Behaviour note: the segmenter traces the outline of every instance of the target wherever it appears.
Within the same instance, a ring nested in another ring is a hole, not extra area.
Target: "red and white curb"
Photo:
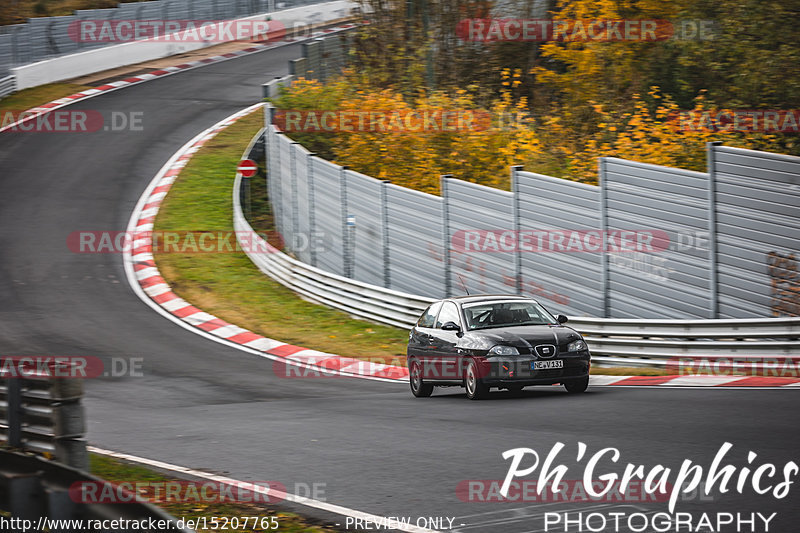
[[[245,49],[163,68],[146,73],[130,77],[76,93],[27,110],[19,114],[22,118],[13,123],[0,127],[0,132],[13,129],[44,114],[71,104],[106,93],[180,72],[255,53],[312,39],[353,28],[355,24],[348,24],[314,32],[310,36],[300,39],[288,39],[268,44],[256,44]]]
[[[261,108],[263,104],[256,104],[227,118],[201,133],[176,152],[153,179],[135,208],[128,227],[129,234],[141,235],[124,254],[125,269],[131,286],[148,304],[181,326],[220,342],[276,360],[321,373],[386,381],[408,381],[408,370],[402,367],[375,363],[312,350],[274,340],[227,322],[194,306],[174,293],[158,271],[152,252],[152,241],[148,233],[152,231],[155,218],[162,202],[175,180],[191,158],[199,149],[220,132],[243,117]],[[800,387],[800,379],[732,376],[616,376],[594,375],[590,379],[591,386],[721,387]]]
[[[690,387],[759,388],[794,388],[800,390],[800,379],[792,378],[761,376],[688,375],[646,376],[625,376],[595,375],[590,377],[590,384],[594,386],[647,386],[670,387]]]

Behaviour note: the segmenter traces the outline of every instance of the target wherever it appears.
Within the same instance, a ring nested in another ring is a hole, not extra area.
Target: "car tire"
[[[582,393],[587,390],[589,382],[589,377],[587,377],[575,380],[565,382],[564,385],[567,392],[572,393]]]
[[[430,397],[434,389],[434,385],[425,383],[422,378],[422,370],[419,362],[415,360],[411,364],[409,371],[409,377],[410,387],[413,395],[418,398],[425,397]]]
[[[476,360],[472,359],[469,362],[465,371],[464,383],[466,391],[467,398],[471,400],[477,400],[484,399],[488,394],[489,390],[489,386],[485,384],[479,376]]]

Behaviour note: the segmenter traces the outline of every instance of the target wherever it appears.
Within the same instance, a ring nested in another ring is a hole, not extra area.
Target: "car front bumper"
[[[557,356],[551,359],[562,361],[562,368],[536,369],[532,368],[535,362],[551,360],[537,358],[529,356],[501,357],[491,357],[479,362],[481,378],[484,383],[491,386],[547,385],[585,378],[589,375],[591,357],[588,352],[579,352],[574,355]]]

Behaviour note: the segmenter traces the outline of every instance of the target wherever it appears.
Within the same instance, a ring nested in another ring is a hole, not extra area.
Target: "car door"
[[[438,315],[432,335],[432,348],[434,364],[432,368],[438,375],[438,379],[455,380],[461,379],[459,364],[460,354],[456,351],[460,333],[463,331],[463,323],[457,306],[454,302],[448,301],[443,303]],[[459,326],[460,330],[446,330],[442,327],[450,321]]]
[[[408,350],[407,352],[410,357],[415,357],[420,361],[423,371],[423,378],[429,377],[428,374],[433,374],[427,370],[433,364],[433,346],[432,341],[436,317],[443,302],[439,301],[432,304],[427,308],[418,321],[416,326],[412,328],[409,339]]]

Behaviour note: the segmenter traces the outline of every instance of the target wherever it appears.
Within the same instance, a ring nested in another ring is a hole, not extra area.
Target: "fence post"
[[[512,205],[513,227],[515,236],[516,248],[514,256],[515,288],[517,294],[521,296],[523,287],[522,278],[522,253],[519,244],[520,233],[521,229],[520,212],[520,198],[518,184],[518,172],[523,170],[524,166],[520,165],[511,166],[511,173]]]
[[[383,269],[384,287],[389,289],[391,284],[390,269],[389,227],[388,198],[388,185],[391,181],[383,180],[381,184],[380,198],[381,206],[382,232],[383,256]]]
[[[269,166],[272,161],[272,145],[269,141],[272,136],[272,107],[268,105],[264,107],[264,168],[267,172],[264,172],[264,190],[267,196],[267,206],[272,200],[270,193],[270,181],[269,177],[271,173]]]
[[[352,278],[354,273],[351,243],[350,242],[352,236],[354,241],[354,235],[351,236],[351,230],[348,223],[348,210],[346,177],[347,165],[340,167],[340,196],[342,244],[343,248],[342,250],[343,268],[345,277]]]
[[[313,157],[317,154],[313,153],[309,153],[307,157],[308,194],[308,208],[309,230],[308,241],[310,248],[310,262],[312,266],[317,266],[316,232],[315,199],[315,194],[313,168]]]
[[[453,175],[446,174],[440,177],[442,202],[442,230],[443,234],[442,245],[442,254],[444,266],[445,297],[451,296],[452,292],[451,271],[450,248],[450,229],[449,218],[448,195],[448,181]]]
[[[290,167],[292,192],[291,205],[291,223],[292,233],[290,243],[290,249],[296,253],[295,245],[299,242],[297,236],[299,232],[299,221],[298,186],[298,176],[296,163],[298,142],[292,142],[290,146]]]
[[[710,291],[709,308],[709,318],[714,319],[719,317],[718,269],[717,240],[717,216],[716,193],[716,160],[715,147],[722,145],[721,141],[707,142],[707,173],[709,178],[708,191],[708,220],[709,242],[709,287]]]
[[[598,161],[598,180],[600,188],[600,210],[602,243],[601,258],[601,269],[603,301],[603,318],[610,318],[610,298],[609,265],[607,245],[608,229],[606,163],[606,157],[600,157]]]
[[[275,228],[282,242],[282,247],[285,247],[284,230],[282,222],[282,212],[283,208],[282,204],[281,183],[283,178],[280,159],[281,155],[281,131],[274,131],[274,154],[272,167],[275,171],[271,173],[270,181],[271,185],[272,198],[270,199],[273,213],[273,220]]]

